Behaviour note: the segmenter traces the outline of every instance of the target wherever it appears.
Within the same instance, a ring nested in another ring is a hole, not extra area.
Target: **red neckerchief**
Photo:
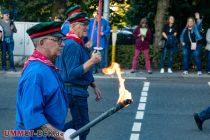
[[[24,70],[31,61],[35,61],[36,60],[41,62],[45,64],[58,71],[60,71],[60,69],[55,66],[48,58],[38,51],[36,50],[35,49],[33,53],[24,64],[24,66],[22,70],[23,73]]]
[[[75,41],[79,44],[83,46],[81,47],[85,47],[85,46],[81,38],[78,37],[74,32],[70,31],[66,36],[64,39],[64,40],[69,39],[71,39]]]

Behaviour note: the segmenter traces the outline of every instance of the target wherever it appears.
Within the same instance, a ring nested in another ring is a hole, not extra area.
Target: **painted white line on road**
[[[148,94],[148,92],[141,92],[141,96],[145,96],[145,98]]]
[[[144,82],[144,87],[149,87],[150,83],[151,82]]]
[[[139,138],[140,134],[138,134],[132,133],[130,137],[130,140],[141,140]]]
[[[146,103],[139,103],[138,110],[145,110]]]
[[[137,112],[135,117],[136,121],[133,123],[132,132],[130,136],[130,140],[140,140],[140,133],[142,125],[142,122],[139,122],[139,120],[142,121],[144,117],[144,113],[146,106],[147,98],[150,85],[150,82],[144,82],[144,84],[143,89],[142,89],[139,103]]]
[[[134,122],[132,130],[134,132],[140,132],[141,130],[141,122]]]
[[[138,120],[142,120],[144,116],[144,111],[137,111],[135,119],[136,118]]]
[[[209,87],[210,86],[210,82],[208,82]]]
[[[147,97],[141,97],[140,100],[141,103],[146,103],[147,101]]]
[[[141,91],[148,92],[149,88],[150,87],[143,87],[143,90]]]

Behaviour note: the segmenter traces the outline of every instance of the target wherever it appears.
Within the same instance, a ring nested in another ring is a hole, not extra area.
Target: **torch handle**
[[[73,139],[78,136],[85,131],[96,125],[96,124],[100,122],[106,118],[110,116],[124,107],[125,106],[121,104],[117,104],[116,106],[112,108],[105,112],[95,119],[87,124],[83,127],[78,130],[72,134],[70,135],[70,139]]]

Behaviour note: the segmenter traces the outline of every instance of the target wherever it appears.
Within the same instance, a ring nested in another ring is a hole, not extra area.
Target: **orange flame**
[[[119,64],[114,62],[115,63],[110,64],[112,65],[108,67],[103,69],[102,71],[104,74],[111,75],[115,73],[116,72],[118,78],[119,84],[119,97],[117,103],[119,104],[123,104],[124,101],[128,99],[131,100],[132,100],[132,97],[130,92],[126,89],[124,84],[125,80],[125,79],[122,78],[120,66]]]

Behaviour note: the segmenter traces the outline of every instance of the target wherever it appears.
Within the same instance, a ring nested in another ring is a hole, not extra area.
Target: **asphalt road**
[[[210,87],[207,82],[210,82],[210,77],[173,77],[169,78],[165,77],[148,77],[147,79],[143,79],[134,80],[136,79],[126,80],[126,88],[132,93],[133,99],[133,103],[129,106],[111,116],[92,128],[90,133],[88,136],[88,140],[142,140],[209,140],[210,136],[210,121],[205,121],[203,133],[199,131],[196,126],[193,119],[192,114],[205,108],[210,104]],[[1,76],[0,81],[0,139],[5,140],[11,139],[2,136],[4,130],[12,129],[15,125],[15,109],[16,91],[18,78],[15,76]],[[89,105],[90,119],[92,120],[115,105],[118,97],[118,83],[117,79],[104,79],[98,78],[95,80],[103,93],[103,100],[100,102],[95,102],[91,88],[90,91]]]

